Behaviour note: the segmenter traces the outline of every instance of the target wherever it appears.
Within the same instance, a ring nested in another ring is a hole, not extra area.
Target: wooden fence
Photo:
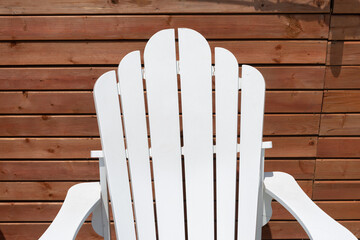
[[[185,0],[76,0],[72,1],[50,0],[0,0],[0,239],[13,240],[24,240],[37,239],[47,227],[58,211],[69,187],[79,182],[98,180],[98,163],[89,159],[89,150],[100,149],[100,145],[92,94],[92,88],[95,81],[102,73],[115,68],[122,57],[132,50],[143,49],[147,39],[157,31],[166,28],[188,27],[197,30],[207,38],[212,46],[226,47],[235,54],[239,62],[254,65],[264,74],[267,83],[265,124],[264,129],[265,139],[273,141],[274,149],[267,151],[266,171],[279,170],[292,174],[310,197],[323,209],[360,237],[360,4],[359,0]],[[275,202],[272,222],[263,228],[263,239],[307,239],[306,234],[292,216]],[[99,239],[87,222],[80,232],[78,239]]]

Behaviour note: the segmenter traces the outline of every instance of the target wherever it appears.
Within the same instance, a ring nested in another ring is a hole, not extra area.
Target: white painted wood
[[[115,71],[109,71],[100,77],[95,84],[94,91],[94,97],[103,153],[105,158],[105,163],[107,171],[108,185],[112,207],[113,216],[115,221],[115,230],[117,239],[135,240],[135,230],[130,191],[129,179],[126,158],[120,110],[119,98],[117,90],[116,75]]]
[[[140,55],[140,51],[135,51],[126,55],[120,62],[118,70],[119,87],[124,123],[125,135],[126,139],[129,165],[131,178],[137,234],[139,239],[154,240],[156,239],[155,223],[152,191],[149,151],[146,121],[143,85],[141,69]]]
[[[104,157],[103,152],[102,150],[91,150],[91,158],[103,158]]]
[[[109,207],[108,195],[107,186],[107,181],[106,172],[105,161],[103,157],[100,157],[99,160],[100,185],[101,187],[101,201],[97,208],[94,211],[92,217],[92,225],[95,232],[104,237],[105,240],[110,240],[110,228]]]
[[[183,199],[180,134],[178,95],[175,48],[175,38],[173,29],[167,29],[157,33],[150,39],[145,48],[144,53],[144,60],[146,72],[146,80],[147,100],[149,112],[149,120],[151,140],[151,151],[153,163],[157,219],[159,239],[185,239],[185,233]]]
[[[234,239],[235,227],[235,206],[236,184],[237,143],[238,89],[238,64],[236,59],[232,53],[223,48],[215,48],[215,87],[216,93],[215,97],[216,101],[216,177],[217,231],[217,240],[223,240]]]
[[[241,120],[240,145],[239,187],[239,196],[238,239],[261,239],[261,231],[256,229],[260,227],[257,220],[258,216],[257,212],[259,207],[259,201],[258,203],[259,193],[262,189],[261,172],[261,156],[262,146],[263,124],[264,107],[265,83],[261,73],[251,66],[242,65]]]
[[[356,240],[357,238],[348,230],[329,216],[314,203],[303,191],[292,176],[286,173],[280,172],[266,172],[264,181],[265,191],[282,205],[297,219],[311,239],[318,240],[337,240],[341,239],[346,240]]]
[[[101,190],[99,182],[93,182],[91,183],[83,183],[77,184],[71,187],[68,192],[64,202],[59,212],[53,222],[45,232],[40,238],[40,240],[54,240],[75,239],[78,232],[86,219],[94,210],[100,202],[101,198],[100,192]]]
[[[179,57],[181,85],[181,97],[182,105],[184,146],[186,190],[187,218],[188,236],[189,240],[200,239],[214,239],[214,209],[213,176],[213,147],[212,114],[212,87],[211,54],[210,48],[204,37],[194,30],[184,28],[180,28],[178,33],[179,37]]]
[[[262,222],[262,226],[266,225],[270,220],[272,215],[272,207],[271,205],[272,201],[272,197],[266,193],[265,188],[264,186],[263,188],[263,209]]]

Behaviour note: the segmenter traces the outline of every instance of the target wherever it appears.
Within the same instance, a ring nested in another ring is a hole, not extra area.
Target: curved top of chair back
[[[187,233],[188,239],[213,239],[217,227],[217,239],[234,239],[235,229],[235,211],[238,138],[239,89],[241,84],[241,107],[240,156],[238,238],[255,240],[259,190],[262,186],[261,181],[261,151],[265,85],[262,75],[255,69],[247,65],[242,65],[242,78],[239,82],[238,64],[235,57],[227,49],[215,48],[215,67],[212,67],[212,56],[210,47],[204,37],[194,30],[182,28],[178,30],[178,55],[174,29],[163,30],[152,36],[145,47],[143,61],[145,66],[142,70],[140,51],[131,52],[121,60],[118,70],[118,84],[115,71],[107,72],[99,78],[94,87],[94,96],[102,145],[107,169],[109,190],[111,199],[116,231],[118,239],[161,239],[184,240]],[[217,225],[215,227],[215,208]],[[216,152],[214,144],[216,135]],[[121,110],[120,105],[118,94],[120,94]],[[216,209],[213,203],[216,198]]]

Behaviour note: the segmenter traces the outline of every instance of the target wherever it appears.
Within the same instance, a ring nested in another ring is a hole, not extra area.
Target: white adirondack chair
[[[215,239],[215,227],[218,240],[234,239],[237,231],[237,238],[242,240],[261,239],[261,227],[268,222],[272,214],[271,202],[274,198],[281,204],[297,219],[311,239],[342,240],[357,239],[353,234],[318,208],[302,190],[291,175],[280,172],[264,172],[264,149],[271,147],[271,142],[262,142],[265,84],[262,75],[254,67],[243,65],[240,79],[237,60],[227,49],[215,48],[215,67],[212,67],[210,47],[202,35],[192,29],[180,28],[178,32],[179,62],[176,56],[175,29],[167,29],[156,33],[147,43],[144,53],[145,67],[142,71],[140,51],[131,52],[122,59],[117,72],[119,83],[115,71],[108,71],[98,79],[94,88],[94,96],[103,151],[93,151],[92,156],[100,159],[100,182],[77,184],[71,188],[60,211],[40,240],[74,239],[86,218],[93,212],[92,224],[95,231],[106,239],[110,239],[107,187],[109,192],[117,239],[132,240],[184,240]],[[236,173],[238,152],[240,152],[239,177],[238,217],[236,222]],[[240,144],[237,143],[238,125],[238,92],[241,88],[241,121]],[[216,110],[216,149],[213,143],[213,104]],[[212,92],[212,76],[215,76],[215,96]],[[181,94],[178,93],[178,75],[180,75]],[[143,78],[146,83],[146,95],[144,100]],[[119,95],[121,99],[123,123],[121,117]],[[149,126],[146,120],[146,107],[148,112]],[[151,149],[148,140],[148,127],[150,134]],[[181,139],[181,124],[183,135],[183,145]],[[178,120],[181,111],[182,121]],[[214,174],[217,182],[214,187]],[[154,182],[152,187],[152,174]]]

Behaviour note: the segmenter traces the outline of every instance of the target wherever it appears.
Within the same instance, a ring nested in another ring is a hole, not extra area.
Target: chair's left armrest
[[[286,173],[280,172],[265,172],[264,185],[266,193],[276,200],[288,210],[298,221],[311,239],[318,240],[357,240],[357,238],[348,230],[328,215],[313,202],[303,191],[292,176]]]
[[[94,210],[101,201],[101,188],[99,182],[92,182],[90,183],[83,183],[77,184],[71,187],[68,192],[64,202],[59,212],[54,220],[44,234],[40,238],[40,240],[73,240],[76,236],[82,225],[86,219]]]

